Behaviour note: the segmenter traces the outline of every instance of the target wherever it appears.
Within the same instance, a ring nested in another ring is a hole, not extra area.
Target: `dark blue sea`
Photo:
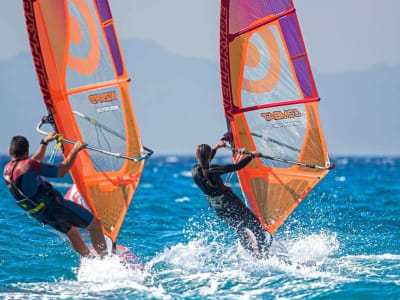
[[[381,157],[375,158],[333,157],[336,167],[304,200],[275,235],[271,256],[264,260],[255,260],[240,247],[234,232],[219,220],[191,179],[190,169],[196,158],[187,156],[155,156],[147,162],[141,181],[118,238],[118,243],[130,248],[146,265],[143,271],[128,270],[115,259],[92,260],[80,265],[79,258],[70,247],[68,241],[30,218],[15,204],[4,184],[0,184],[0,298],[7,299],[334,299],[400,299],[400,158]],[[65,178],[53,183],[60,191],[66,192],[71,185],[71,178]],[[232,182],[235,192],[241,193],[235,177]],[[216,157],[221,162],[229,162],[230,158]],[[1,157],[1,166],[5,164],[7,157]]]

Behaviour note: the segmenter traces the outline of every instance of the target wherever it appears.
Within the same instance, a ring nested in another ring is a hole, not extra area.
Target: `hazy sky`
[[[397,14],[400,9],[400,0],[294,0],[310,60],[315,73],[342,77],[341,72],[367,70],[377,65],[400,66],[400,19]],[[207,59],[217,66],[219,51],[218,39],[219,15],[219,0],[109,0],[120,40],[143,40],[157,43],[160,47],[176,55],[181,62],[183,56]],[[1,0],[2,6],[0,13],[0,61],[8,61],[22,53],[30,57],[28,41],[22,5],[22,0]],[[376,109],[372,103],[366,103],[365,97],[361,97],[351,85],[346,99],[343,90],[332,89],[328,92],[332,94],[338,93],[337,97],[353,105],[357,114],[359,106],[363,106],[366,115],[373,115]],[[398,94],[392,79],[397,78],[387,72],[378,75],[383,83],[381,87],[374,82],[370,84],[371,91],[370,95],[374,95],[382,101],[389,101],[381,98],[381,89],[389,90],[386,83],[390,83],[390,98],[393,103],[398,103]],[[8,136],[7,124],[18,124],[18,117],[25,118],[17,115],[18,105],[8,104],[0,113],[2,128],[2,136]],[[328,144],[339,145],[338,141],[331,138],[336,128],[325,116],[322,121]],[[183,105],[186,95],[180,95],[175,104],[183,114],[190,115],[192,107],[187,104]],[[369,153],[370,146],[361,151],[350,143],[347,147],[338,148],[339,153]],[[27,126],[11,126],[30,137],[35,128],[26,120]],[[341,117],[352,124],[354,115],[347,110],[343,112],[336,104],[335,108],[342,113]],[[400,154],[400,150],[390,141],[391,148],[382,142],[381,149],[390,148],[390,153]],[[385,124],[384,116],[377,127],[376,137],[381,137]],[[384,130],[396,135],[399,126],[386,126]],[[211,75],[199,74],[219,83],[217,71]],[[208,96],[220,100],[220,89]],[[351,135],[369,135],[359,123],[360,133]],[[31,62],[26,67],[26,71],[35,74]],[[327,105],[322,100],[320,109],[323,113]],[[12,83],[2,80],[0,88]],[[380,150],[371,150],[371,153],[387,153]],[[143,132],[149,127],[139,123]],[[40,98],[39,86],[36,94],[31,96]],[[142,112],[138,119],[148,116]],[[151,136],[159,138],[152,130]],[[320,94],[323,99],[329,95]],[[225,125],[221,116],[222,128]],[[126,59],[130,53],[124,53]],[[218,109],[222,113],[222,104]],[[5,144],[0,149],[7,149]],[[3,96],[2,103],[7,100]],[[35,120],[42,116],[38,115]]]
[[[313,68],[321,72],[336,72],[366,69],[377,64],[386,64],[391,65],[400,63],[400,41],[399,37],[400,21],[398,14],[400,10],[400,0],[294,0]],[[219,0],[109,0],[120,38],[125,39],[134,38],[154,41],[175,54],[205,58],[218,61],[218,28]],[[28,51],[28,45],[22,7],[22,0],[2,0],[2,8],[0,12],[0,33],[2,44],[0,51],[0,60],[6,60],[24,51]]]

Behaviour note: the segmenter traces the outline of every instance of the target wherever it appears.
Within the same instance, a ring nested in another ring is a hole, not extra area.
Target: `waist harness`
[[[43,222],[44,213],[46,207],[48,207],[54,198],[52,193],[53,189],[50,183],[46,182],[42,183],[33,197],[27,197],[22,191],[19,187],[21,186],[22,182],[22,175],[14,181],[13,174],[15,169],[18,164],[18,160],[11,171],[10,182],[6,181],[7,186],[10,192],[15,199],[18,206],[25,210],[30,216]]]

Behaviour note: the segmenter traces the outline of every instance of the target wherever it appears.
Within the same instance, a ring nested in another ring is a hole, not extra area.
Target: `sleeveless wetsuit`
[[[73,202],[64,199],[62,195],[56,190],[52,186],[49,182],[43,180],[41,176],[50,177],[57,177],[58,168],[33,159],[27,159],[25,160],[15,160],[10,162],[5,166],[3,176],[10,191],[16,200],[17,204],[31,216],[40,222],[51,226],[62,233],[66,233],[74,226],[86,229],[94,217],[90,212]]]
[[[211,185],[204,176],[201,167],[197,164],[192,167],[192,176],[195,182],[205,194],[209,202],[210,206],[214,208],[219,218],[235,229],[239,237],[239,239],[243,247],[257,256],[263,256],[268,254],[268,249],[272,240],[270,235],[262,226],[257,218],[243,202],[234,194],[230,188],[224,185],[221,175],[239,170],[245,167],[252,159],[249,155],[236,164],[224,165],[213,165],[208,168],[208,177]],[[215,150],[212,151],[211,160],[215,154]],[[254,239],[257,241],[255,246]]]

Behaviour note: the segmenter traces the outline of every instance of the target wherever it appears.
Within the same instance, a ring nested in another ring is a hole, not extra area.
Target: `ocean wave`
[[[190,171],[182,171],[180,174],[181,176],[191,178],[192,176],[192,172]]]
[[[185,197],[175,199],[175,202],[181,203],[182,202],[186,202],[190,201],[190,198],[185,196]]]
[[[177,156],[170,156],[166,157],[165,161],[168,163],[175,163],[179,162],[179,160]]]

